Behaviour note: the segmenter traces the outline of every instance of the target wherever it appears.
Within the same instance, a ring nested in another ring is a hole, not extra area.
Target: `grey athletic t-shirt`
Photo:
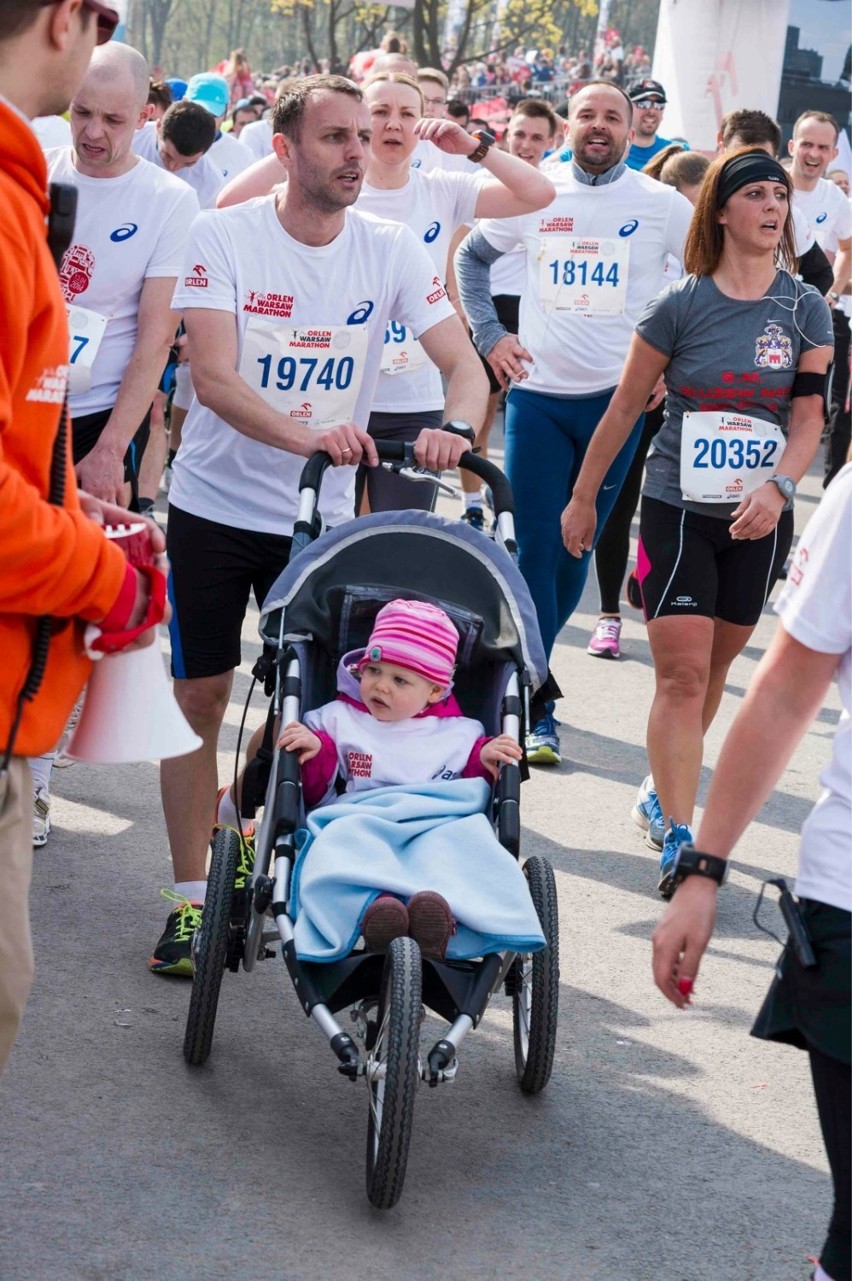
[[[664,375],[667,391],[663,424],[654,440],[648,456],[643,494],[690,511],[729,520],[737,504],[705,504],[683,500],[680,485],[680,449],[683,412],[709,410],[736,412],[775,423],[787,434],[792,385],[801,352],[834,343],[830,309],[819,293],[780,269],[769,291],[758,301],[740,301],[723,295],[710,276],[687,276],[665,288],[646,308],[635,329],[641,338],[671,359]]]

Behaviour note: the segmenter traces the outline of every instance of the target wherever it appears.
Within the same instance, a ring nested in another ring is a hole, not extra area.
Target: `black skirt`
[[[852,992],[852,914],[842,909],[804,898],[801,905],[817,962],[816,968],[805,969],[798,962],[790,946],[783,952],[777,973],[751,1031],[754,1037],[788,1043],[804,1050],[812,1047],[845,1064],[851,1064],[852,1020],[850,1016]]]

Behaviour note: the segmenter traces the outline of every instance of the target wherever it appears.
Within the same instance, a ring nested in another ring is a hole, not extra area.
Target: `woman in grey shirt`
[[[791,185],[785,170],[762,150],[742,149],[714,161],[702,184],[683,258],[688,275],[662,292],[640,318],[618,389],[592,440],[571,501],[561,517],[565,547],[576,556],[593,543],[596,493],[658,377],[664,375],[667,392],[665,420],[649,455],[641,509],[638,569],[657,684],[646,733],[651,773],[640,790],[634,814],[665,829],[659,888],[664,897],[672,895],[672,870],[678,845],[692,838],[691,826],[703,754],[703,737],[718,708],[730,664],[747,643],[791,546],[793,530],[792,498],[818,447],[823,422],[825,379],[834,343],[829,309],[819,293],[796,280],[790,208]]]

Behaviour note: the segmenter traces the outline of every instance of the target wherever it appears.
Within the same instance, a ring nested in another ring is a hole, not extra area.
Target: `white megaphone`
[[[153,644],[124,653],[105,655],[96,661],[86,689],[81,715],[65,754],[75,759],[92,763],[114,764],[156,760],[185,755],[202,746],[202,740],[191,728],[179,707],[167,679],[157,635]]]

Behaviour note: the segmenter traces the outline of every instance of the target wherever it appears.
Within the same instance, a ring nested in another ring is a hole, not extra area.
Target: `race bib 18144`
[[[775,475],[784,446],[784,438],[780,427],[773,423],[739,414],[711,412],[684,412],[681,443],[680,482],[684,500],[706,503],[736,503]]]
[[[622,315],[624,309],[628,280],[630,247],[628,242],[610,238],[576,237],[561,234],[541,236],[539,259],[539,294],[542,307],[545,311],[565,311],[593,317]]]
[[[245,382],[276,410],[310,428],[320,430],[353,420],[364,371],[368,342],[366,326],[339,326],[293,327],[252,316],[245,331],[238,373]]]

